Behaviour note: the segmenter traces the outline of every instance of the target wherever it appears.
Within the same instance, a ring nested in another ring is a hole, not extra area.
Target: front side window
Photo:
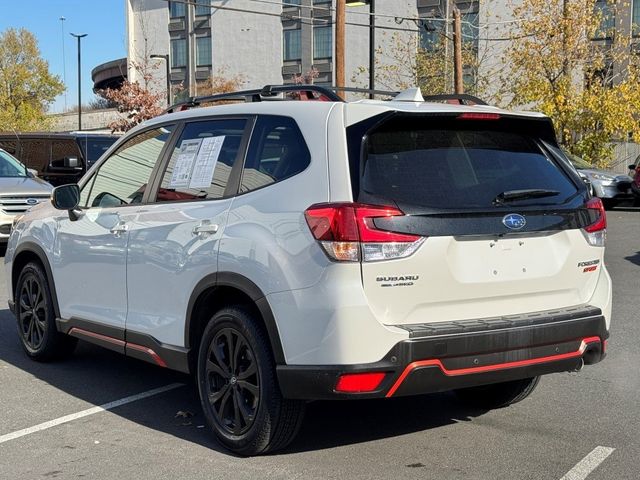
[[[220,119],[189,123],[185,127],[173,151],[158,192],[156,202],[202,199],[215,199],[224,198],[231,171],[239,151],[246,124],[246,119]]]
[[[185,67],[187,63],[186,39],[171,39],[171,64],[172,68],[178,68]]]
[[[85,208],[98,207],[113,207],[141,202],[152,171],[174,126],[162,126],[146,131],[135,136],[124,143],[101,165],[99,169],[83,187],[81,193],[80,206]]]
[[[256,123],[250,144],[242,176],[240,192],[247,192],[283,180],[299,173],[306,169],[310,162],[310,153],[301,132],[293,119],[287,117],[271,116],[261,116]]]
[[[292,29],[290,30],[284,30],[283,35],[283,56],[285,61],[301,60],[301,29]]]

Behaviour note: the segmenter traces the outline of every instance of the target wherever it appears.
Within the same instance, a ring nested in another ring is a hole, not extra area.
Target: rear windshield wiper
[[[520,190],[513,190],[502,192],[495,197],[492,203],[495,205],[501,205],[508,202],[521,200],[535,198],[540,198],[554,196],[558,195],[560,192],[555,190],[541,189],[524,189]]]

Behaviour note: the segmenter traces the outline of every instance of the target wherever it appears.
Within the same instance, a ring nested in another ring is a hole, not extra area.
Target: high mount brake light
[[[498,113],[489,113],[471,112],[467,112],[459,115],[457,117],[458,120],[499,120],[501,117]]]
[[[397,233],[377,229],[374,223],[375,218],[403,216],[403,212],[394,207],[381,206],[352,203],[334,203],[332,204],[317,204],[308,208],[305,213],[307,223],[313,235],[320,243],[329,257],[334,260],[352,262],[386,260],[400,258],[411,255],[420,245],[424,240],[422,236]]]
[[[605,243],[607,222],[606,221],[606,212],[602,200],[596,197],[592,197],[586,204],[586,209],[597,212],[597,217],[596,221],[587,226],[582,229],[583,234],[590,245],[595,246],[603,247]]]

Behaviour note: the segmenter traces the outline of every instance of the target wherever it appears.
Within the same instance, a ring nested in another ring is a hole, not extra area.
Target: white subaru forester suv
[[[71,352],[78,338],[157,365],[195,375],[207,425],[227,448],[247,456],[284,448],[297,433],[307,400],[405,396],[453,389],[461,400],[485,408],[503,407],[529,396],[543,374],[575,370],[603,359],[611,315],[611,281],[603,262],[606,222],[602,201],[589,196],[587,188],[558,147],[550,119],[540,114],[504,111],[491,106],[426,102],[415,89],[388,101],[343,102],[332,92],[317,86],[283,86],[189,101],[188,106],[220,99],[246,99],[250,101],[168,113],[147,122],[120,139],[78,184],[55,188],[51,203],[34,206],[13,228],[5,259],[11,298],[24,351],[35,360],[50,360]],[[299,101],[273,101],[284,92]]]

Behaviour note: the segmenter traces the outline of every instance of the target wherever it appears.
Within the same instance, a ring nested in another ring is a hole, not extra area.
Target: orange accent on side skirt
[[[124,347],[126,353],[126,348],[128,348],[145,353],[152,359],[154,363],[161,367],[167,368],[167,366],[163,359],[152,349],[150,348],[104,335],[73,326],[67,333],[72,336],[74,332],[79,336],[89,337]]]
[[[574,352],[511,362],[475,367],[466,368],[451,370],[447,369],[439,359],[434,359],[415,361],[408,365],[386,395],[387,398],[392,396],[397,390],[405,379],[414,369],[429,366],[437,366],[447,376],[456,376],[483,373],[499,370],[515,368],[540,364],[550,362],[574,358],[582,356],[589,343],[601,343],[600,337],[589,337],[583,339],[579,349]]]

